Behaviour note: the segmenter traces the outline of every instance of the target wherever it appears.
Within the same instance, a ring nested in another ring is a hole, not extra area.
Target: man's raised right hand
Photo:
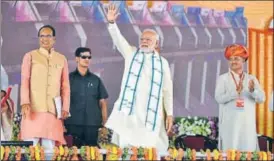
[[[107,15],[107,19],[109,23],[114,23],[115,22],[117,18],[120,13],[118,13],[118,8],[114,5],[116,4],[111,3],[113,4],[109,4],[108,9]]]

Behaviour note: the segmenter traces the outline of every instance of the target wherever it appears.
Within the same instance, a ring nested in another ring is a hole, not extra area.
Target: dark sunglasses
[[[83,59],[88,59],[86,58],[90,59],[93,57],[90,56],[79,56]]]

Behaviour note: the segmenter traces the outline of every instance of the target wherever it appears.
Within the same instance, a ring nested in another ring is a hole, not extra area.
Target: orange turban
[[[244,46],[236,44],[235,44],[228,46],[225,50],[225,55],[226,59],[228,59],[232,56],[239,56],[245,59],[246,60],[248,59],[249,55],[248,51],[247,50]]]

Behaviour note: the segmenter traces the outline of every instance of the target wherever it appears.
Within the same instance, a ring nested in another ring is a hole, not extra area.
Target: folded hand
[[[250,80],[249,83],[249,88],[250,92],[253,92],[255,87],[255,85],[254,80]]]

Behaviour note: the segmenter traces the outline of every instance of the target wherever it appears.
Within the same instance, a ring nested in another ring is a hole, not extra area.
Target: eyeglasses
[[[90,59],[93,57],[91,56],[79,56],[83,59],[88,59],[86,58]]]

